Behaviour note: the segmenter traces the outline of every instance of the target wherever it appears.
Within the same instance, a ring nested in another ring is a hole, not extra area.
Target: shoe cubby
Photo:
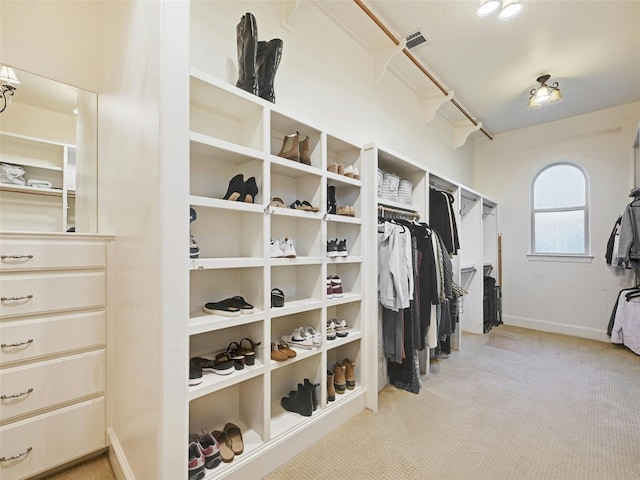
[[[265,256],[263,238],[263,212],[248,212],[209,207],[192,206],[197,214],[197,219],[191,223],[190,230],[200,249],[199,257],[193,260],[196,268],[208,266],[207,259],[213,260],[220,259],[230,259],[234,258],[240,261],[254,259],[259,264]]]
[[[335,364],[344,362],[345,358],[355,363],[355,367],[354,369],[356,384],[354,389],[346,389],[345,394],[340,394],[336,393],[336,401],[328,404],[329,406],[342,400],[347,399],[361,388],[362,388],[364,376],[363,367],[363,356],[360,344],[360,342],[352,342],[327,351],[327,370],[333,372]]]
[[[192,197],[201,197],[205,199],[223,199],[226,195],[231,186],[231,181],[236,175],[241,174],[245,182],[254,177],[259,191],[251,203],[260,205],[264,203],[263,190],[263,170],[264,162],[262,158],[254,156],[259,153],[253,151],[254,155],[220,147],[218,141],[192,133],[190,145],[190,193]],[[244,197],[236,203],[244,203]]]
[[[342,283],[343,296],[328,300],[329,304],[332,304],[351,301],[361,298],[361,268],[360,264],[354,263],[327,263],[327,276],[338,276]]]
[[[327,169],[333,164],[345,166],[343,168],[351,167],[357,171],[360,177],[362,173],[361,148],[327,133]],[[333,182],[338,182],[360,186],[361,182],[360,179],[352,178],[345,175],[328,171],[327,178]]]
[[[277,347],[278,339],[283,338],[287,339],[298,327],[310,326],[321,333],[322,321],[320,308],[308,311],[302,312],[295,314],[276,317],[271,319],[271,338],[270,342],[275,342]],[[317,355],[321,351],[322,345],[304,348],[292,342],[288,342],[290,346],[296,353],[296,357],[283,361],[271,360],[271,368],[276,369],[302,360],[311,356]]]
[[[353,221],[359,221],[362,216],[362,207],[361,190],[359,186],[345,184],[328,179],[328,187],[335,187],[336,214],[331,217],[332,220],[348,218],[346,219],[353,219]],[[341,207],[353,207],[353,215],[339,214]]]
[[[289,258],[271,258],[272,265],[276,263],[284,263],[311,261],[311,262],[320,263],[324,252],[322,248],[322,221],[318,218],[294,218],[286,216],[271,215],[271,231],[270,236],[273,240],[278,239],[290,238],[293,242],[295,249],[297,255],[295,259]]]
[[[286,206],[285,208],[270,206],[271,213],[275,215],[285,215],[304,218],[321,218],[325,211],[326,207],[323,203],[323,194],[321,186],[321,176],[314,174],[306,174],[297,170],[294,170],[285,165],[271,163],[271,169],[270,173],[271,183],[271,200],[277,198],[283,201]],[[297,200],[301,202],[307,201],[313,207],[318,208],[317,212],[291,208],[289,207]]]
[[[311,309],[320,304],[326,289],[326,280],[321,277],[321,265],[282,265],[271,267],[271,288],[279,288],[285,293],[285,302],[283,307],[275,307],[271,309],[271,315],[283,315]]]
[[[203,429],[209,432],[216,430],[223,431],[226,423],[233,423],[241,429],[244,446],[244,450],[242,454],[234,456],[233,462],[223,463],[211,471],[216,475],[221,474],[227,468],[242,460],[251,456],[251,452],[263,444],[268,435],[264,412],[265,383],[263,376],[257,376],[201,397],[189,401],[189,434],[201,434]]]
[[[250,268],[195,269],[190,271],[190,325],[192,333],[226,327],[230,325],[250,323],[263,317],[265,311],[270,305],[264,305],[264,271],[262,267]],[[227,316],[208,313],[202,310],[205,304],[211,302],[219,302],[238,295],[254,306],[253,312],[236,316]]]
[[[271,372],[271,439],[275,438],[293,429],[314,416],[322,410],[323,398],[326,394],[323,385],[324,379],[322,362],[312,357],[288,365]],[[290,392],[298,391],[298,384],[304,384],[304,379],[308,379],[311,383],[320,385],[316,388],[316,395],[318,403],[317,410],[313,411],[311,417],[301,415],[284,409],[281,403],[281,398],[289,396]]]
[[[329,221],[326,228],[327,236],[327,241],[338,239],[337,241],[346,240],[347,256],[328,257],[327,262],[332,263],[360,262],[362,259],[362,230],[361,225],[334,221]]]
[[[327,340],[326,345],[329,350],[351,342],[361,339],[364,326],[364,322],[362,316],[362,308],[361,301],[356,301],[327,307],[326,321],[328,322],[335,318],[339,321],[343,320],[347,323],[348,335],[344,337],[337,337],[333,340]],[[323,337],[326,338],[326,330],[325,328]]]
[[[269,151],[272,155],[277,157],[285,145],[285,137],[292,135],[297,133],[299,147],[308,136],[308,141],[310,161],[311,165],[307,165],[296,160],[279,157],[277,159],[271,158],[277,162],[291,166],[291,164],[295,165],[308,173],[309,170],[322,168],[323,153],[321,140],[322,136],[321,131],[309,125],[305,122],[272,110],[270,118],[270,132]]]
[[[263,151],[264,139],[263,135],[264,115],[264,107],[251,99],[232,91],[230,86],[219,84],[213,84],[210,77],[203,73],[193,71],[190,80],[190,127],[191,131],[226,142],[259,151]]]
[[[389,207],[419,212],[421,220],[428,219],[428,212],[425,208],[428,203],[428,189],[427,184],[429,180],[429,174],[425,171],[424,166],[405,158],[401,158],[393,154],[380,150],[378,153],[378,169],[386,173],[394,174],[401,180],[406,180],[412,183],[411,196],[411,204],[395,199],[386,198],[377,194],[378,203]]]

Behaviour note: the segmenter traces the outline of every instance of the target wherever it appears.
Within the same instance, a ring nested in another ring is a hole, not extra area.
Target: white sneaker
[[[312,338],[305,333],[303,329],[299,327],[294,330],[291,335],[281,337],[285,340],[292,346],[305,349],[313,349],[313,342]]]
[[[332,319],[335,325],[335,331],[337,336],[340,337],[345,337],[347,336],[349,332],[348,331],[347,324],[346,320],[340,320],[336,319]]]
[[[334,340],[336,337],[335,324],[332,320],[328,320],[327,323],[327,330],[326,334],[327,336],[327,340]]]
[[[284,257],[284,255],[282,241],[279,239],[274,240],[271,240],[271,258],[280,258]]]
[[[304,331],[306,331],[304,332],[311,336],[313,345],[315,347],[320,347],[322,343],[322,338],[321,333],[317,331],[311,326],[307,326],[303,327]]]
[[[289,237],[285,237],[282,241],[282,244],[283,256],[287,258],[295,258],[296,256],[296,252],[294,247],[293,242]]]

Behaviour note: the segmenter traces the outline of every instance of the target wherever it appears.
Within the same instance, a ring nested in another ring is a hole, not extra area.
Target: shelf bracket
[[[454,148],[458,148],[464,145],[468,137],[474,132],[482,128],[482,122],[478,122],[477,125],[454,126]]]
[[[437,112],[441,106],[452,99],[454,95],[454,91],[452,89],[445,97],[440,93],[423,97],[422,98],[422,103],[424,115],[423,116],[423,120],[425,124],[429,124],[435,117]]]
[[[399,44],[397,45],[386,46],[377,48],[372,51],[371,62],[371,77],[372,85],[378,84],[382,79],[390,61],[393,57],[402,52],[406,45],[406,38],[401,38]]]
[[[281,0],[281,24],[286,30],[291,31],[296,13],[299,5],[299,0]]]

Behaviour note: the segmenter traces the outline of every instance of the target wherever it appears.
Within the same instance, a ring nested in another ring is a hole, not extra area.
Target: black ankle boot
[[[258,82],[256,72],[256,61],[258,40],[257,26],[255,18],[251,13],[246,13],[241,19],[236,28],[239,77],[236,86],[250,93],[258,95]]]
[[[264,41],[258,42],[256,62],[256,67],[259,89],[259,96],[268,101],[275,103],[274,81],[276,72],[279,65],[282,54],[283,42],[281,39],[273,39],[268,42]]]
[[[336,187],[329,185],[327,188],[327,213],[332,214],[336,214],[337,212],[336,191]]]
[[[238,200],[243,201],[245,198],[245,184],[243,174],[238,174],[231,179],[228,186],[228,189],[223,199],[232,201],[236,201]]]
[[[302,388],[295,392],[291,392],[289,397],[282,397],[281,402],[282,407],[286,410],[292,412],[305,416],[311,416],[313,412],[312,393],[310,389],[306,389]]]
[[[304,384],[298,384],[298,389],[306,389],[311,391],[312,404],[312,408],[314,412],[317,408],[318,404],[316,391],[319,384],[314,384],[309,381],[309,379],[305,378],[304,380]]]
[[[249,203],[254,203],[256,196],[258,192],[258,188],[255,177],[251,177],[244,183],[245,190],[245,194],[243,198],[244,202]]]

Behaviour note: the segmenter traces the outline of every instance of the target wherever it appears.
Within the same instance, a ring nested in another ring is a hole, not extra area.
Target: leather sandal
[[[234,366],[236,370],[240,370],[244,369],[245,361],[245,355],[240,352],[240,348],[237,342],[231,342],[228,346],[226,351],[228,358],[234,361]]]
[[[244,444],[241,429],[236,425],[230,422],[224,425],[224,431],[231,443],[231,449],[235,455],[239,455],[243,453],[244,449]]]
[[[256,346],[260,345],[261,342],[254,343],[250,338],[246,337],[239,342],[238,354],[239,353],[244,355],[244,364],[251,366],[255,364],[256,351],[255,348]],[[249,347],[243,346],[243,342],[248,342]]]
[[[287,354],[280,350],[278,348],[274,342],[271,342],[271,359],[277,361],[284,361],[288,360],[288,358]]]

